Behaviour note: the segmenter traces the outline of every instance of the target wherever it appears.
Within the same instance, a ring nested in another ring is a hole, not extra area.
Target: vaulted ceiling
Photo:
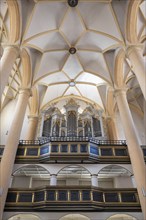
[[[21,36],[18,42],[21,48],[27,48],[31,57],[33,78],[32,79],[32,84],[38,91],[40,108],[44,108],[49,103],[55,100],[59,100],[65,97],[76,97],[86,101],[96,103],[99,108],[106,109],[107,101],[107,88],[115,86],[114,71],[114,67],[115,49],[122,48],[125,50],[129,43],[127,39],[127,11],[130,0],[79,0],[77,7],[70,7],[66,0],[32,0],[22,1],[18,0],[18,4],[20,9],[21,31]],[[7,86],[5,89],[3,102],[7,103],[7,101],[17,96],[18,87],[20,86],[22,74],[21,60],[19,57],[15,64]],[[124,81],[129,86],[130,92],[129,99],[135,102],[136,98],[141,93],[130,62],[127,56],[124,62]],[[4,43],[8,41],[9,37],[10,23],[9,12],[7,2],[3,0],[2,5],[3,9],[1,13],[1,39]],[[142,1],[139,7],[137,23],[137,34],[139,42],[142,43],[145,36],[145,27],[146,18],[145,11],[146,1]],[[72,53],[69,48],[73,48]]]

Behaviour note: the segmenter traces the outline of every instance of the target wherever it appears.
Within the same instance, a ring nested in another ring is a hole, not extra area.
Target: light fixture
[[[72,79],[69,83],[70,86],[73,87],[75,86],[75,83]]]
[[[70,7],[74,7],[77,6],[78,2],[78,0],[68,0],[68,4]]]
[[[75,54],[76,52],[76,48],[75,47],[71,47],[69,50],[70,54]]]

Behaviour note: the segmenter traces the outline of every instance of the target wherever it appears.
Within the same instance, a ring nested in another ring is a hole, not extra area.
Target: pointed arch
[[[122,49],[120,49],[116,51],[115,55],[114,70],[115,86],[116,87],[120,88],[123,87],[124,83],[124,73],[123,75],[124,67],[125,51]]]
[[[137,19],[139,6],[142,1],[143,0],[131,0],[133,1],[129,1],[128,11],[127,16],[126,31],[127,39],[130,43],[137,43],[138,39],[137,34]]]
[[[29,88],[31,87],[32,71],[31,65],[31,61],[29,53],[26,49],[23,48],[21,52],[22,67],[23,71],[21,72],[23,72],[21,78],[22,76],[21,82],[21,86],[24,88]]]
[[[17,42],[19,40],[20,36],[20,14],[18,2],[15,0],[7,0],[8,7],[10,18],[10,28],[9,39],[9,43],[13,43],[12,44]]]

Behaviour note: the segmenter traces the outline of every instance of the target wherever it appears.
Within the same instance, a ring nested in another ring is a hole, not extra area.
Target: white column
[[[30,177],[29,188],[32,188],[32,183],[33,179],[31,175]]]
[[[4,46],[4,49],[0,64],[0,76],[1,80],[0,95],[0,99],[1,97],[3,92],[6,85],[7,85],[8,79],[11,73],[11,71],[15,61],[19,54],[19,48],[17,46],[7,45],[8,46]]]
[[[143,51],[141,47],[139,46],[129,46],[127,50],[127,54],[130,60],[133,67],[133,70],[139,83],[141,89],[144,97],[146,101],[146,60],[143,56]]]
[[[55,174],[51,174],[50,177],[50,185],[52,186],[56,186],[57,184],[57,175]]]
[[[115,118],[110,116],[106,116],[108,117],[105,119],[107,119],[108,131],[110,139],[111,140],[118,140],[117,134],[117,130]]]
[[[98,181],[97,176],[99,175],[95,174],[92,174],[91,177],[91,185],[97,187],[98,187]]]
[[[40,128],[39,137],[42,137],[43,129],[44,122],[45,112],[42,112],[41,115],[41,119]]]
[[[26,140],[35,140],[37,127],[38,123],[38,116],[29,115],[28,118],[29,122],[28,127],[26,138]]]
[[[132,166],[136,182],[138,192],[141,205],[144,216],[144,219],[146,219],[146,205],[145,207],[146,201],[146,197],[143,196],[142,189],[146,190],[146,170],[144,158],[142,150],[140,146],[137,134],[132,117],[127,100],[126,93],[126,89],[119,89],[115,91],[115,95],[118,107],[120,114],[121,120],[123,127],[127,143],[127,145]]]
[[[12,187],[13,177],[11,174],[10,184],[9,182],[9,188],[11,188]]]
[[[134,188],[137,188],[137,185],[136,184],[134,175],[131,175],[131,181]]]
[[[30,94],[30,89],[20,89],[16,106],[13,119],[8,136],[7,141],[1,161],[1,165],[0,169],[1,173],[1,182],[0,182],[2,190],[2,197],[0,201],[1,212],[0,213],[2,213],[4,208],[6,198],[8,189],[10,182],[12,172],[15,159],[16,153],[18,146],[20,136],[24,118],[28,101]]]

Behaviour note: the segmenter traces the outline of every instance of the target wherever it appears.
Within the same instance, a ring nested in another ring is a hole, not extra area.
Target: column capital
[[[36,115],[28,115],[28,119],[33,119],[38,120],[38,116]]]
[[[97,174],[90,174],[91,177],[97,177],[99,175]]]
[[[30,88],[19,88],[19,94],[27,94],[25,95],[31,96],[32,94],[32,92]]]
[[[10,50],[11,49],[12,50],[13,48],[14,52],[18,53],[20,50],[20,49],[19,45],[11,44],[2,44],[2,48],[5,50]]]
[[[126,87],[122,87],[124,88],[119,88],[114,90],[114,96],[116,97],[122,95],[126,95],[128,88]]]
[[[129,56],[134,50],[138,50],[142,51],[143,49],[143,45],[141,44],[136,44],[134,45],[133,43],[132,45],[128,45],[126,49],[126,55]]]
[[[53,176],[57,177],[57,174],[50,174],[51,178]]]

